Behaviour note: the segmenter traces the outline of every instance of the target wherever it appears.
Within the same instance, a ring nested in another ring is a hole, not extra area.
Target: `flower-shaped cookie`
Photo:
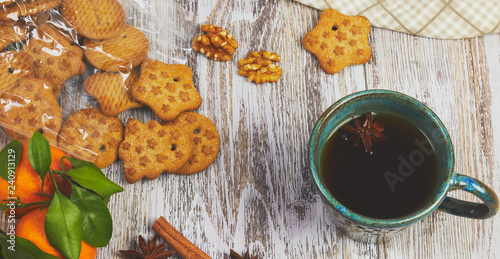
[[[372,53],[368,41],[368,35],[370,31],[371,25],[368,19],[362,16],[347,16],[333,9],[327,9],[321,15],[318,23],[315,28],[306,34],[303,39],[303,45],[305,49],[313,54],[317,57],[324,72],[329,74],[333,74],[337,73],[344,68],[350,65],[361,64],[367,63],[371,58]]]

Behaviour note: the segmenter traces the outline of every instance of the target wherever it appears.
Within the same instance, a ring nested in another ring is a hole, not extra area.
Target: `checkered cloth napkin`
[[[295,0],[321,10],[332,8],[348,15],[361,15],[367,17],[371,22],[373,26],[394,30],[421,36],[446,39],[452,39],[472,37],[493,33],[500,32],[500,0],[415,0],[411,1],[405,0]]]

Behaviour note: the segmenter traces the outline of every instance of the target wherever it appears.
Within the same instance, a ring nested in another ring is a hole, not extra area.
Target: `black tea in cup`
[[[347,208],[359,214],[372,218],[387,219],[403,217],[421,209],[435,194],[438,175],[438,159],[434,150],[428,139],[417,126],[407,119],[394,114],[386,113],[366,113],[346,122],[328,138],[321,151],[320,169],[324,184],[334,198]]]

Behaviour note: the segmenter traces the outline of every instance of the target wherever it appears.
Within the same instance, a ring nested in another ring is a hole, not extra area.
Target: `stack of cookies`
[[[204,170],[215,160],[220,148],[220,138],[216,127],[207,117],[191,111],[198,109],[202,101],[201,96],[194,86],[192,71],[188,66],[166,64],[156,60],[147,59],[143,61],[139,68],[134,68],[127,77],[122,78],[122,74],[113,72],[105,72],[101,71],[87,78],[84,83],[85,90],[100,102],[103,116],[114,116],[130,108],[148,106],[162,121],[161,125],[155,119],[144,124],[136,119],[129,119],[126,124],[123,142],[117,148],[113,145],[104,145],[103,150],[107,150],[111,147],[118,152],[119,156],[124,162],[124,169],[126,180],[130,183],[134,183],[145,177],[155,179],[164,172],[182,174],[193,174]],[[96,142],[89,140],[89,144]],[[85,145],[81,142],[77,146]]]
[[[151,179],[155,179],[164,172],[182,174],[193,174],[201,171],[205,169],[213,163],[219,151],[220,145],[220,138],[216,127],[208,118],[200,114],[193,112],[187,112],[180,114],[173,122],[166,122],[159,124],[156,120],[152,120],[144,124],[135,119],[129,119],[126,125],[125,132],[125,140],[120,144],[119,151],[119,156],[124,162],[124,171],[126,179],[129,183],[134,183],[145,177]]]
[[[39,131],[54,145],[58,145],[71,156],[93,162],[102,169],[120,157],[124,162],[124,169],[127,182],[134,183],[145,177],[155,179],[162,173],[194,174],[205,169],[215,160],[220,148],[220,138],[216,127],[208,118],[193,111],[200,107],[202,98],[194,86],[191,68],[184,65],[172,65],[153,60],[146,60],[149,50],[149,41],[141,30],[125,24],[125,12],[117,0],[100,0],[98,5],[92,0],[32,0],[25,2],[5,0],[0,4],[0,49],[0,56],[0,125],[4,127],[8,137],[25,143],[35,131]],[[63,122],[61,107],[56,100],[68,78],[84,74],[87,65],[95,68],[96,73],[86,78],[83,86],[86,92],[100,102],[100,109],[94,108],[82,109],[71,115]],[[128,109],[149,106],[161,120],[161,124],[154,120],[144,124],[135,119],[129,119],[125,128],[117,115]],[[14,44],[22,46],[20,51],[13,49]],[[59,11],[62,16],[58,20]]]

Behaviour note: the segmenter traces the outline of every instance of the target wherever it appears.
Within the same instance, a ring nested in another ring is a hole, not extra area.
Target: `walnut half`
[[[229,33],[225,30],[218,26],[205,24],[201,26],[201,31],[206,33],[203,35],[199,34],[193,38],[192,42],[192,46],[195,51],[205,54],[209,58],[218,61],[227,61],[231,60],[234,53],[238,45],[237,41],[234,39],[233,35]]]
[[[247,57],[239,60],[238,65],[239,70],[237,74],[247,77],[249,81],[252,81],[258,84],[268,82],[274,82],[280,79],[283,70],[272,62],[279,62],[281,59],[278,54],[267,51],[254,51],[247,54]]]

